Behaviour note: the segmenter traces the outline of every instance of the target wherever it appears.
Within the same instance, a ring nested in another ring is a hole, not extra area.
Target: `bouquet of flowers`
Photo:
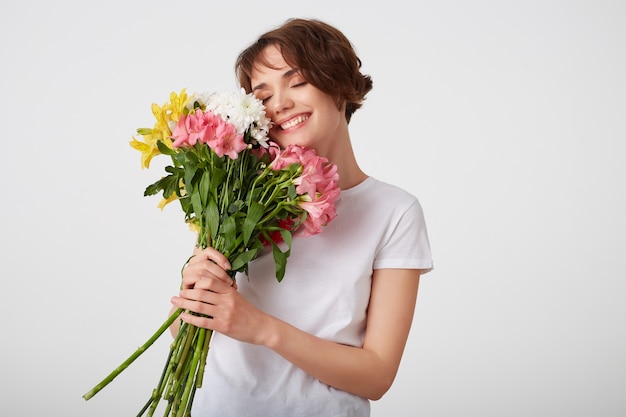
[[[233,92],[189,95],[184,88],[180,93],[171,93],[169,102],[161,106],[153,103],[152,112],[156,120],[153,128],[141,128],[137,130],[143,141],[133,137],[130,145],[141,153],[142,168],[149,168],[153,156],[162,155],[171,157],[171,164],[165,167],[166,175],[146,188],[143,195],[150,196],[162,193],[161,208],[177,199],[184,213],[184,220],[197,234],[197,246],[203,248],[210,246],[225,254],[232,267],[229,272],[234,280],[236,272],[247,272],[249,262],[258,257],[265,246],[271,246],[275,263],[276,279],[280,282],[284,275],[293,235],[296,231],[303,236],[319,234],[324,226],[335,218],[335,200],[339,194],[337,167],[311,150],[294,144],[282,149],[267,136],[272,123],[266,116],[262,102],[243,90]],[[201,384],[212,331],[183,323],[173,342],[159,382],[138,416],[153,415],[161,399],[167,400],[165,416],[189,416],[195,391]],[[149,340],[82,398],[89,400],[140,356],[183,312],[179,308],[161,326]]]

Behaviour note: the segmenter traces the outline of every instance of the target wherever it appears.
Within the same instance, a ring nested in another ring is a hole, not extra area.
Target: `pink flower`
[[[320,233],[325,225],[336,217],[335,201],[341,192],[338,186],[338,175],[336,165],[330,164],[327,158],[317,155],[314,149],[310,149],[297,145],[288,145],[283,151],[278,148],[269,147],[269,151],[273,158],[269,168],[279,171],[295,163],[299,164],[302,168],[299,176],[293,179],[293,183],[296,187],[297,199],[296,197],[297,206],[306,211],[306,218],[303,224],[304,229],[301,235],[308,236]]]
[[[303,166],[303,170],[302,175],[294,180],[294,184],[297,185],[296,192],[299,194],[308,194],[311,198],[315,197],[316,193],[326,189],[328,185],[331,181],[338,182],[338,176],[335,164],[328,164],[328,159],[317,155],[314,151],[309,149],[304,151],[300,158],[300,162]]]
[[[220,157],[227,154],[232,160],[237,159],[239,153],[248,147],[246,143],[245,143],[243,134],[238,134],[235,126],[220,119],[220,123],[216,127],[213,136],[209,138],[206,142],[209,146]]]
[[[335,181],[331,181],[326,184],[326,188],[316,194],[313,198],[308,194],[304,194],[300,199],[298,205],[308,213],[304,225],[304,230],[301,236],[308,236],[320,233],[322,231],[322,227],[326,225],[336,217],[335,199],[340,195],[340,190]]]
[[[198,108],[195,113],[181,116],[172,134],[173,144],[175,148],[183,146],[193,146],[198,142],[206,142],[206,138],[213,136],[216,124],[221,120],[211,112],[204,113]]]
[[[173,144],[175,148],[183,146],[193,146],[198,142],[207,144],[220,158],[227,154],[232,159],[237,159],[239,153],[247,148],[243,134],[237,134],[237,130],[234,125],[225,121],[211,111],[204,112],[198,108],[194,113],[181,116],[172,134]]]
[[[315,193],[326,188],[327,184],[331,181],[338,181],[338,176],[335,164],[330,164],[327,158],[319,156],[313,149],[307,149],[298,145],[289,145],[282,151],[269,148],[274,158],[270,166],[274,170],[281,170],[294,163],[298,163],[303,167],[301,176],[295,179],[293,184],[297,186],[296,192],[299,194],[309,194],[312,199],[315,195]]]
[[[262,158],[270,152],[269,148],[270,147],[266,148],[262,146],[258,146],[260,147],[252,147],[250,150],[251,154],[255,156],[258,160]],[[268,142],[269,146],[272,144]]]
[[[294,163],[300,162],[300,158],[305,148],[297,145],[289,145],[283,150],[270,148],[271,153],[274,158],[270,166],[273,170],[278,171],[283,169]]]

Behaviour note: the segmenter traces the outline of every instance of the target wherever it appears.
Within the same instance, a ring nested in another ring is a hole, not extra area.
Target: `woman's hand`
[[[233,338],[247,343],[260,344],[264,342],[262,332],[269,317],[246,300],[237,290],[236,284],[227,273],[230,266],[225,256],[213,248],[207,248],[203,250],[196,248],[193,256],[183,270],[183,278],[182,289],[179,294],[171,299],[174,308],[181,308],[203,315],[199,316],[183,312],[180,317],[183,321],[196,326],[214,330]]]
[[[183,280],[182,285],[183,289],[195,288],[196,283],[204,279],[214,279],[221,281],[230,286],[232,286],[234,282],[226,271],[230,269],[230,264],[225,256],[215,249],[210,247],[203,249],[196,247],[194,251],[193,255],[183,269]]]

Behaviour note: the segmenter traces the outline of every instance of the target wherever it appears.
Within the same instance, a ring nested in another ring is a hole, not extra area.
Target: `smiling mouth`
[[[282,130],[286,130],[294,127],[307,120],[310,117],[303,115],[296,117],[280,125],[280,126]]]

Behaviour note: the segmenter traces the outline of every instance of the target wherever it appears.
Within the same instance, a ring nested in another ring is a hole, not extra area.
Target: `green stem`
[[[191,411],[196,391],[197,385],[196,383],[192,389],[189,399],[187,403],[187,408],[185,412],[184,417],[191,417]]]
[[[257,224],[261,226],[278,216],[278,213],[283,209],[290,213],[295,214],[290,208],[297,205],[297,200],[293,200],[289,201],[284,200],[275,205],[273,210],[264,216]]]
[[[198,366],[201,360],[201,354],[203,353],[203,349],[206,332],[205,328],[199,328],[198,338],[195,342],[195,350],[190,365],[190,369],[191,373],[186,381],[185,387],[181,399],[178,412],[175,417],[182,417],[188,408],[188,400],[193,386],[197,377]]]
[[[165,366],[158,384],[157,383],[157,388],[154,389],[149,400],[140,411],[137,415],[137,417],[141,416],[150,408],[148,415],[148,417],[152,416],[158,404],[158,402],[162,392],[164,383],[167,379],[174,350],[172,346],[168,355]]]
[[[82,396],[87,401],[95,395],[106,386],[135,360],[150,347],[171,324],[176,320],[183,310],[179,308],[166,320],[152,336],[119,366],[87,393]]]
[[[198,328],[194,326],[190,326],[185,337],[185,342],[180,358],[178,359],[178,363],[176,371],[173,377],[174,382],[175,380],[174,390],[178,389],[177,388],[177,383],[180,381],[183,369],[188,360],[187,358],[190,347],[194,338],[196,332]]]
[[[178,333],[174,340],[171,344],[168,356],[161,379],[158,384],[156,389],[153,392],[150,400],[138,414],[137,417],[141,417],[146,410],[148,406],[150,406],[147,417],[152,417],[158,406],[160,399],[163,395],[163,391],[170,386],[170,384],[172,373],[176,368],[176,364],[178,359],[178,355],[180,351],[180,342],[183,338],[183,336],[186,332],[185,326],[188,323],[183,323],[180,328]],[[168,401],[168,405],[167,409],[169,409],[171,405],[171,401]]]
[[[210,341],[212,336],[212,330],[207,328],[206,332],[207,332],[202,349],[201,360],[198,371],[198,376],[196,382],[196,388],[200,388],[202,385],[207,356],[208,354]]]

